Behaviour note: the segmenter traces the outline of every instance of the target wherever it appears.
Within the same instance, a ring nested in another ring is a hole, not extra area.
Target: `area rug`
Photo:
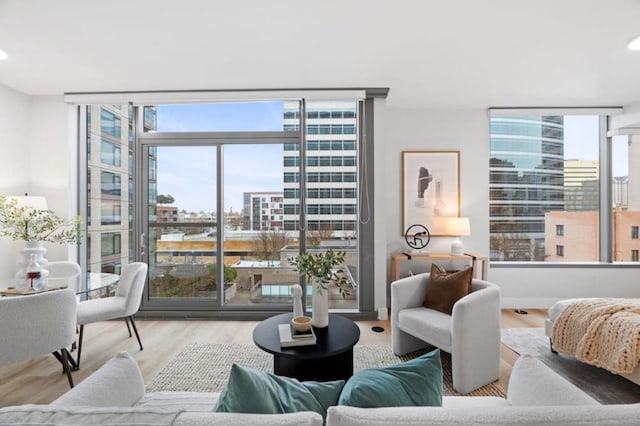
[[[559,374],[583,390],[595,399],[604,404],[636,403],[640,401],[640,386],[637,385],[618,375],[611,373],[606,370],[583,363],[568,355],[551,353],[549,345],[549,339],[545,336],[543,328],[509,328],[502,330],[502,343],[518,354],[529,354],[539,359]]]
[[[147,387],[147,392],[174,391],[220,392],[227,381],[231,367],[233,363],[243,366],[262,370],[273,373],[273,357],[255,346],[248,344],[215,344],[193,343],[188,345],[160,371]],[[388,366],[412,359],[427,352],[427,350],[418,351],[399,357],[393,354],[392,350],[389,346],[377,345],[355,345],[354,350],[354,371],[371,368]],[[451,379],[451,359],[449,354],[441,352],[444,380],[444,391],[446,395],[461,395],[453,389]],[[468,394],[475,396],[494,396],[505,397],[504,392],[494,382]]]

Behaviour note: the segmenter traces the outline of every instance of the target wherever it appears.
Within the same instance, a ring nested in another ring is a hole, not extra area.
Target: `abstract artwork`
[[[402,223],[402,236],[408,227],[414,224],[421,224],[428,228],[432,236],[445,236],[445,217],[459,217],[460,195],[459,158],[459,151],[402,151],[403,202]]]

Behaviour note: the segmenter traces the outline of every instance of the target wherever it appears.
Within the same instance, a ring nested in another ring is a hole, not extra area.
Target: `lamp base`
[[[460,239],[459,238],[455,238],[452,242],[451,247],[451,254],[454,255],[463,255],[464,253],[464,247]]]

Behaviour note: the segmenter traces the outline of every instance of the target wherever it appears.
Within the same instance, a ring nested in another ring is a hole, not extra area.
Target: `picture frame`
[[[405,231],[414,224],[420,224],[426,226],[432,236],[447,236],[445,227],[446,217],[458,217],[460,212],[460,151],[402,151],[402,226],[401,235],[405,236]]]

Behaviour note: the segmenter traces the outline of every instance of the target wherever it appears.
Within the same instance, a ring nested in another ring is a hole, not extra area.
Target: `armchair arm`
[[[429,281],[429,272],[408,277],[395,281],[391,285],[391,307],[392,315],[395,314],[397,316],[398,311],[407,308],[420,307],[425,298],[427,286]]]
[[[472,283],[473,291],[454,304],[452,315],[452,363],[455,367],[453,373],[455,386],[456,382],[465,384],[466,389],[456,387],[456,390],[464,393],[497,379],[499,375],[500,353],[500,291],[497,285],[485,281],[473,279]]]

